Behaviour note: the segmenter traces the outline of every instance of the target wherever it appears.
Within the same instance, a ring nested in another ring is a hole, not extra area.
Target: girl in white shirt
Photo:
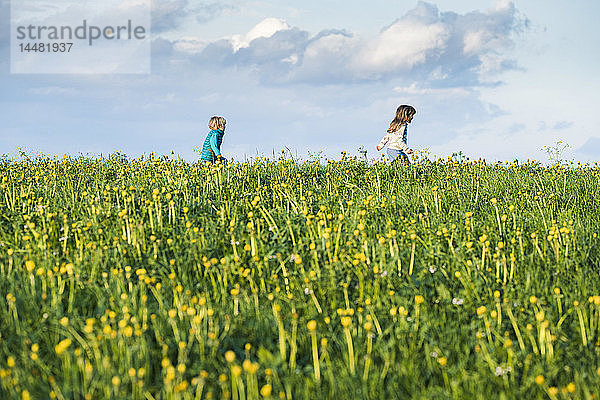
[[[416,111],[411,105],[400,105],[397,109],[395,119],[391,122],[386,134],[377,146],[377,150],[380,151],[387,144],[387,152],[392,162],[399,160],[405,163],[410,163],[408,155],[412,154],[413,150],[408,147],[407,142],[407,125],[411,122]]]

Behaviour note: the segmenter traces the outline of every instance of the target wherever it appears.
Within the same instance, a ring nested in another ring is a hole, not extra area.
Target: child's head
[[[396,109],[396,114],[394,120],[390,123],[390,127],[387,131],[390,133],[395,132],[399,129],[400,126],[406,123],[411,123],[412,119],[416,112],[415,108],[409,105],[401,105]]]
[[[225,118],[218,116],[213,116],[210,120],[208,125],[209,129],[214,130],[220,130],[224,132],[225,128],[226,122]]]

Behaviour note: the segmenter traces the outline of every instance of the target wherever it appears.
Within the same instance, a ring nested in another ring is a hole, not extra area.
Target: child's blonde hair
[[[394,120],[390,124],[390,126],[387,132],[390,133],[396,132],[400,126],[404,124],[413,117],[416,112],[415,108],[409,105],[400,105],[397,109],[396,114]]]
[[[225,129],[226,122],[225,118],[218,116],[213,116],[210,120],[208,125],[209,129],[214,130],[219,130],[224,131]]]

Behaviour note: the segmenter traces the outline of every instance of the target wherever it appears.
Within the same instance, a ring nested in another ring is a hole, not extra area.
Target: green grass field
[[[487,165],[481,162],[422,162],[408,166],[361,162],[351,158],[323,163],[282,160],[212,167],[181,161],[72,158],[54,159],[39,157],[0,162],[0,399],[237,399],[364,399],[597,399],[600,394],[600,264],[598,233],[600,225],[600,171],[596,165],[543,166],[537,163]]]

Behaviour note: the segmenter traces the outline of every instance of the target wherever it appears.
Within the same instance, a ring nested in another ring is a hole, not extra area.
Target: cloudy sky
[[[600,78],[600,32],[597,21],[600,3],[589,0],[556,1],[460,0],[407,1],[403,0],[305,0],[301,2],[285,0],[153,0],[151,74],[10,74],[10,1],[0,0],[0,154],[14,154],[18,146],[49,155],[110,153],[118,150],[133,156],[151,152],[175,152],[188,159],[198,159],[192,149],[204,141],[209,117],[221,114],[229,121],[222,149],[225,157],[237,159],[271,154],[285,148],[305,159],[320,152],[334,158],[343,150],[355,154],[361,146],[372,158],[382,155],[375,150],[399,104],[412,104],[418,111],[409,129],[409,146],[437,157],[460,152],[474,158],[483,157],[489,160],[535,159],[546,162],[545,146],[555,146],[559,140],[570,145],[563,158],[585,161],[600,161]]]

